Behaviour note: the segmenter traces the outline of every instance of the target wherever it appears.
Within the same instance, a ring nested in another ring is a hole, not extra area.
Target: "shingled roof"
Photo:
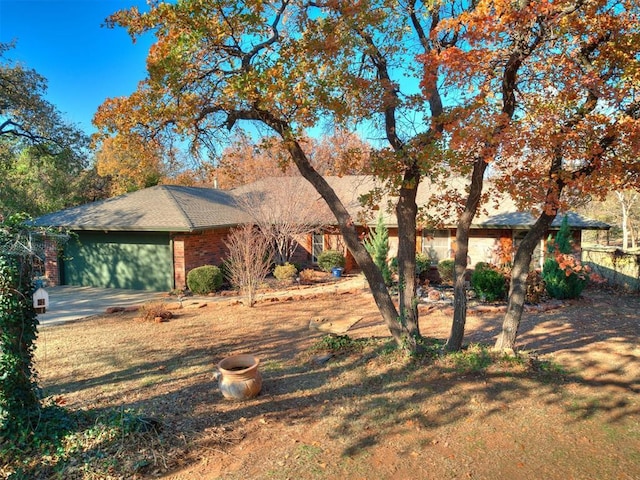
[[[134,231],[160,231],[189,232],[218,227],[233,226],[247,222],[250,218],[236,205],[234,197],[227,192],[210,188],[192,187],[173,185],[159,185],[105,200],[78,206],[42,216],[35,220],[36,225],[63,227],[73,230]]]
[[[472,228],[511,229],[527,229],[533,226],[537,218],[531,213],[518,210],[512,198],[506,195],[502,195],[499,201],[492,201],[483,206],[474,219]],[[370,176],[346,176],[342,177],[326,177],[328,182],[342,200],[349,211],[354,215],[362,211],[359,201],[360,197],[370,192],[377,187],[381,187],[380,181]],[[566,215],[570,228],[586,230],[607,230],[611,227],[606,223],[588,218],[575,212],[560,212],[552,223],[552,227],[559,228]],[[457,224],[457,218],[450,213],[443,213],[445,209],[437,206],[432,206],[423,213],[433,217],[442,217],[445,228],[455,228]],[[419,184],[416,200],[419,206],[427,204],[431,195],[438,187],[433,185],[427,178]],[[384,211],[390,197],[385,196],[380,201],[380,210],[385,218],[389,227],[397,227],[397,221],[394,215]],[[454,178],[449,181],[458,191],[464,191],[467,180],[460,178]],[[368,211],[368,225],[375,225],[377,220],[376,215]]]
[[[269,178],[228,191],[210,188],[169,185],[160,185],[109,199],[71,208],[39,217],[36,221],[36,225],[63,227],[72,230],[129,231],[161,231],[186,232],[234,226],[252,221],[251,217],[239,207],[236,198],[249,192],[258,192],[283,186],[283,182],[277,178]],[[518,211],[511,200],[507,197],[496,206],[496,202],[491,202],[475,218],[473,228],[500,228],[523,229],[531,227],[536,219],[531,213]],[[359,202],[359,198],[381,184],[372,176],[330,176],[325,178],[353,216],[360,220],[363,209]],[[567,212],[569,227],[580,229],[610,229],[608,224],[587,218],[574,212]],[[307,181],[300,177],[295,186],[312,202],[320,201],[320,196]],[[426,202],[432,186],[425,181],[419,187],[417,200],[419,204]],[[380,206],[389,227],[397,226],[395,216],[384,212],[387,200],[383,199]],[[566,213],[560,213],[555,220],[552,226],[559,227]],[[446,227],[454,228],[456,224],[455,218],[450,218],[444,222]],[[376,217],[368,213],[369,224],[375,225]]]

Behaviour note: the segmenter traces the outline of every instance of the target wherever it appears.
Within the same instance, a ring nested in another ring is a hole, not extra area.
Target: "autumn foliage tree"
[[[275,138],[265,138],[257,142],[243,132],[239,132],[222,152],[218,163],[210,172],[215,184],[220,188],[228,189],[252,183],[264,178],[288,176],[297,174],[296,166],[291,164],[289,154]]]
[[[456,276],[454,321],[447,348],[461,348],[466,314],[464,278],[470,224],[482,202],[483,179],[490,163],[500,191],[514,197],[521,209],[543,211],[542,215],[521,244],[516,256],[505,329],[512,332],[522,313],[525,284],[532,252],[551,224],[559,208],[567,205],[562,198],[563,188],[566,199],[597,192],[620,180],[619,172],[627,172],[624,181],[636,181],[628,152],[633,150],[634,126],[625,136],[620,120],[635,122],[632,94],[638,82],[628,75],[636,70],[637,48],[629,50],[631,39],[637,37],[637,6],[630,2],[587,2],[576,0],[553,2],[511,2],[496,0],[480,1],[459,15],[441,22],[438,26],[458,36],[458,44],[420,57],[428,69],[440,64],[444,77],[424,76],[423,85],[441,81],[454,85],[460,93],[447,113],[446,133],[452,154],[451,170],[470,179],[467,196],[458,224],[456,239]],[[508,341],[498,340],[497,348],[512,348],[515,334]],[[625,146],[613,161],[614,143]]]
[[[110,197],[157,185],[165,174],[161,159],[161,149],[151,141],[146,141],[133,135],[119,135],[105,138],[101,143],[96,153],[96,166],[98,174],[110,179]]]
[[[343,239],[367,278],[383,318],[397,342],[415,351],[420,335],[415,297],[416,193],[419,184],[439,155],[438,141],[443,128],[443,101],[435,82],[421,93],[415,88],[424,68],[406,59],[455,42],[455,36],[433,33],[440,19],[451,15],[449,5],[417,2],[401,5],[383,0],[366,2],[279,2],[211,0],[199,1],[181,0],[174,4],[157,3],[143,14],[135,8],[114,14],[109,23],[126,27],[133,36],[153,31],[157,38],[148,55],[148,77],[131,97],[110,100],[101,107],[95,120],[103,132],[133,133],[163,139],[174,135],[191,138],[194,153],[213,146],[227,130],[237,130],[248,121],[271,129],[302,175],[324,198],[337,220]],[[387,146],[377,153],[372,172],[383,178],[394,197],[399,230],[398,263],[401,285],[399,309],[394,304],[381,273],[361,243],[355,221],[316,168],[304,146],[307,130],[326,120],[342,126],[364,122],[381,133]],[[400,84],[412,77],[414,86],[405,91]],[[437,76],[438,68],[434,65],[430,74]]]
[[[517,249],[512,272],[508,304],[501,333],[496,342],[496,349],[514,349],[526,294],[526,280],[533,251],[548,230],[560,210],[565,210],[582,197],[589,196],[603,197],[609,190],[623,186],[638,186],[640,179],[640,164],[637,159],[640,143],[640,105],[637,99],[637,91],[640,81],[639,7],[634,1],[585,1],[556,2],[543,6],[533,2],[525,7],[546,33],[542,46],[527,62],[527,74],[520,83],[516,100],[522,113],[501,145],[502,151],[499,157],[500,185],[513,196],[521,207],[536,208],[540,215]]]
[[[367,142],[363,140],[359,134],[343,129],[336,128],[330,133],[324,135],[317,139],[312,139],[309,149],[309,155],[314,168],[324,175],[334,175],[338,176],[349,175],[363,175],[372,173],[371,159],[374,148]]]
[[[257,141],[247,134],[240,131],[222,152],[217,165],[209,170],[209,174],[220,188],[230,188],[250,183],[270,177],[299,175],[297,168],[291,161],[289,153],[277,139],[272,137],[264,137]],[[323,175],[350,175],[371,173],[370,158],[372,147],[356,134],[337,129],[317,139],[310,137],[301,139],[300,143],[314,168]]]
[[[447,110],[445,129],[451,154],[447,162],[451,174],[467,180],[467,195],[459,199],[459,212],[456,235],[454,298],[454,314],[451,331],[445,348],[458,351],[462,346],[467,310],[466,274],[471,224],[483,202],[484,177],[489,164],[493,162],[501,146],[502,139],[516,113],[516,96],[523,65],[542,42],[544,33],[524,12],[525,8],[512,2],[479,1],[466,11],[438,23],[435,31],[450,32],[459,40],[445,48],[430,51],[420,57],[427,68],[422,84],[427,88],[440,81],[441,77],[430,73],[438,66],[448,84],[456,88],[459,94]],[[453,199],[460,193],[444,187],[444,194]]]
[[[115,14],[109,22],[126,27],[133,36],[153,31],[157,39],[148,56],[148,77],[131,97],[110,100],[103,105],[95,118],[104,133],[132,134],[166,143],[171,138],[191,139],[193,152],[201,153],[250,122],[270,129],[303,177],[312,184],[333,211],[345,242],[366,276],[384,320],[398,343],[415,350],[420,336],[415,285],[415,252],[418,208],[415,195],[421,181],[449,171],[470,178],[468,197],[461,204],[456,272],[459,281],[463,280],[469,227],[482,199],[483,178],[490,161],[520,205],[539,207],[544,214],[521,245],[510,296],[510,319],[521,315],[521,283],[529,249],[547,228],[561,204],[561,193],[596,193],[595,172],[612,176],[612,183],[627,183],[636,177],[620,168],[637,151],[633,91],[637,86],[637,6],[632,1],[564,0],[557,2],[482,0],[467,3],[410,1],[404,4],[384,0],[309,2],[280,2],[213,0],[180,0],[175,3],[154,3],[145,14],[133,9]],[[371,172],[383,180],[387,193],[392,194],[398,227],[399,306],[395,307],[382,276],[357,236],[356,223],[315,166],[305,144],[309,130],[325,122],[348,126],[364,126],[378,132],[380,146],[371,157]],[[458,349],[463,339],[465,306],[464,285],[457,285],[456,317],[448,347]]]

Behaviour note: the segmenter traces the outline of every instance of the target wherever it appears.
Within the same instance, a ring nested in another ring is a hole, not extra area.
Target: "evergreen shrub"
[[[483,262],[476,263],[475,269],[471,277],[471,285],[478,297],[487,302],[492,302],[504,299],[506,294],[506,278],[503,273],[495,269],[490,265]]]
[[[550,257],[545,260],[543,267],[543,278],[547,292],[551,297],[559,299],[567,299],[578,298],[586,286],[589,278],[588,271],[573,254],[573,245],[566,215],[559,230],[556,235],[555,240],[550,239],[548,242],[548,252]]]
[[[211,265],[206,265],[195,268],[188,272],[187,277],[187,285],[190,291],[199,295],[205,295],[214,292],[220,288],[224,279],[222,270],[219,267]]]
[[[453,284],[455,276],[455,261],[452,259],[444,259],[438,263],[437,268],[440,277],[443,283],[448,284]]]
[[[431,266],[431,259],[428,254],[422,253],[417,253],[416,256],[416,275],[419,276],[426,272],[428,272]]]
[[[552,298],[561,299],[573,299],[579,297],[587,284],[587,278],[571,271],[567,276],[567,272],[555,258],[549,258],[545,260],[543,267],[543,276],[547,292]]]
[[[339,267],[344,268],[346,261],[345,256],[340,252],[336,250],[324,250],[318,257],[318,265],[320,269],[326,272],[331,272],[332,268]]]
[[[392,282],[390,269],[388,259],[388,253],[390,248],[389,243],[389,236],[387,228],[382,215],[379,215],[376,228],[372,230],[371,234],[364,240],[364,245],[376,265],[380,270],[386,285],[390,286]]]

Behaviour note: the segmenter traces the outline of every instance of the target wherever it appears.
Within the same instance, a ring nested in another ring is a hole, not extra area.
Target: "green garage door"
[[[139,290],[168,291],[173,288],[173,263],[169,233],[151,233],[129,232],[111,233],[79,232],[78,238],[72,238],[66,245],[63,263],[63,283],[69,285],[132,289]]]

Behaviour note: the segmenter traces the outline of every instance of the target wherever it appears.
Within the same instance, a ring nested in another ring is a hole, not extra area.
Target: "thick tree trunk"
[[[467,310],[467,299],[466,276],[470,229],[481,199],[484,174],[487,164],[483,159],[477,159],[472,172],[470,190],[465,206],[465,209],[459,219],[456,234],[455,272],[454,295],[454,315],[450,334],[445,347],[448,351],[456,351],[461,349],[464,336]]]
[[[367,280],[374,299],[383,319],[394,339],[400,347],[407,348],[412,354],[418,350],[417,309],[416,306],[415,322],[408,325],[400,320],[400,316],[386,285],[382,273],[369,254],[361,241],[354,221],[337,195],[324,178],[314,169],[300,144],[292,134],[292,127],[286,122],[276,117],[269,112],[258,110],[235,112],[228,120],[228,126],[232,126],[236,119],[258,120],[269,126],[281,136],[284,145],[302,176],[309,182],[323,198],[334,215],[338,223],[340,232],[346,245],[361,269]],[[409,172],[409,178],[416,180],[405,185],[413,185],[416,189],[419,182],[419,173],[412,176]],[[411,202],[404,202],[402,210],[404,214],[411,211]],[[413,251],[415,266],[415,216],[412,223],[414,244]],[[415,209],[415,192],[406,190],[413,202]],[[405,239],[406,244],[411,241]]]
[[[534,250],[544,236],[556,216],[556,213],[550,214],[543,213],[529,231],[520,244],[515,255],[512,272],[507,310],[504,317],[502,330],[498,337],[494,349],[504,351],[515,351],[515,344],[524,308],[524,304],[526,299],[527,279]]]
[[[417,322],[417,314],[415,325],[400,321],[400,316],[386,285],[382,273],[373,260],[360,240],[354,221],[334,191],[322,176],[312,166],[298,142],[294,140],[288,139],[288,129],[284,124],[278,123],[271,124],[282,136],[295,164],[303,177],[313,185],[316,190],[323,198],[336,218],[341,233],[347,247],[358,264],[368,282],[372,295],[388,329],[399,346],[407,348],[412,352],[418,348],[416,340],[420,333],[416,330]],[[413,236],[415,246],[415,217],[413,218],[414,231]]]
[[[416,225],[417,209],[416,198],[418,181],[409,183],[417,186],[413,188],[401,187],[396,209],[398,225],[398,251],[397,255],[399,275],[399,302],[400,314],[399,318],[401,323],[412,341],[420,337],[419,320],[416,296],[416,264],[415,260],[416,252]]]

